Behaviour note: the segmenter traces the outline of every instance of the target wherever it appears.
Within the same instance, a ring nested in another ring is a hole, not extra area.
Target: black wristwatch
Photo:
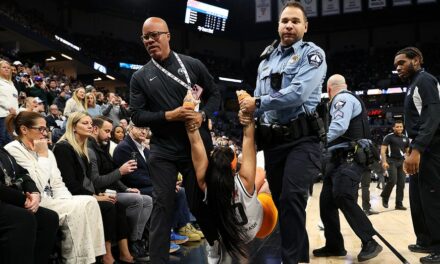
[[[255,105],[258,109],[259,107],[260,109],[261,101],[260,97],[255,97]]]
[[[205,122],[206,120],[206,115],[204,111],[202,110],[198,112],[201,113],[202,117],[202,121]]]

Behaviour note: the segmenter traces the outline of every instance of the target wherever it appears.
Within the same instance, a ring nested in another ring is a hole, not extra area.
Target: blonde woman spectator
[[[85,99],[85,91],[84,87],[79,87],[73,92],[73,96],[68,101],[67,99],[66,105],[64,110],[64,114],[67,118],[71,113],[76,112],[85,112],[87,109],[87,105]]]
[[[61,245],[61,250],[63,262],[68,263],[94,263],[96,257],[105,254],[104,233],[100,210],[97,201],[92,196],[82,195],[77,195],[73,196],[66,187],[64,183],[54,155],[48,148],[48,144],[45,138],[48,132],[45,119],[39,114],[34,112],[24,111],[17,115],[9,115],[7,119],[7,125],[10,132],[14,131],[18,136],[17,140],[13,141],[4,147],[16,160],[18,164],[27,169],[31,177],[35,182],[39,191],[42,195],[41,201],[40,205],[57,212],[59,216],[59,223],[63,238]]]
[[[93,93],[94,92],[90,92],[86,94],[85,99],[86,97],[87,111],[91,117],[102,115],[101,108],[101,106],[97,104],[96,103],[96,99]]]
[[[18,93],[11,79],[12,77],[11,66],[9,62],[4,60],[0,60],[0,145],[5,145],[12,140],[8,134],[5,125],[5,118],[10,114],[15,114],[18,110]]]
[[[134,259],[128,248],[128,241],[127,239],[129,230],[126,215],[126,208],[117,201],[115,196],[96,192],[95,186],[92,181],[91,170],[91,165],[87,147],[88,139],[92,134],[92,119],[87,112],[75,112],[70,115],[67,121],[66,132],[56,144],[53,151],[66,186],[73,195],[89,195],[95,197],[100,207],[104,226],[104,230],[106,253],[103,258],[103,263],[114,263],[115,260],[112,254],[111,245],[111,241],[118,241],[119,251],[119,260],[127,262],[134,263]]]
[[[19,108],[19,112],[26,111],[33,112],[38,107],[38,103],[34,100],[35,98],[30,96],[26,98],[23,105]]]

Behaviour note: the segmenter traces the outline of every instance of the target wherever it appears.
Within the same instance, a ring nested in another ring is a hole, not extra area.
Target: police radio
[[[260,59],[263,60],[268,59],[271,53],[273,52],[278,41],[276,38],[270,45],[266,47],[262,53],[261,52]]]

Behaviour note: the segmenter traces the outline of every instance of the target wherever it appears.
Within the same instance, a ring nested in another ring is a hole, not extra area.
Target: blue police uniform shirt
[[[287,124],[293,119],[297,118],[299,114],[304,113],[303,104],[311,113],[315,110],[321,99],[322,85],[326,74],[327,66],[325,59],[325,54],[323,50],[312,42],[304,42],[300,40],[290,46],[284,48],[280,45],[273,51],[268,60],[263,60],[259,66],[255,92],[253,96],[260,97],[261,102],[256,114],[261,117],[261,122],[273,124]],[[277,90],[271,87],[271,74],[282,73],[281,89]]]
[[[331,116],[331,121],[327,135],[327,140],[329,143],[343,135],[349,127],[351,119],[352,119],[362,113],[362,108],[361,104],[358,99],[349,93],[337,93],[331,103],[329,111]],[[345,142],[331,147],[331,149],[334,149],[342,147],[346,147],[348,144]]]

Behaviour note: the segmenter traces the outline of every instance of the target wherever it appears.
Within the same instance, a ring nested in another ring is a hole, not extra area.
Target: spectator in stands
[[[86,95],[87,111],[90,115],[92,117],[102,115],[101,108],[101,106],[96,104],[96,100],[94,95],[92,92],[88,92]]]
[[[53,104],[57,105],[58,108],[61,113],[63,113],[66,105],[67,97],[66,92],[63,90],[60,91],[60,92],[55,99],[54,98]]]
[[[151,214],[152,208],[152,198],[147,195],[141,195],[139,190],[135,188],[129,188],[120,181],[124,176],[136,170],[136,160],[132,159],[124,163],[122,166],[118,167],[114,162],[108,151],[108,149],[112,127],[111,119],[103,116],[98,116],[93,118],[93,128],[92,137],[89,138],[88,145],[89,152],[92,168],[92,173],[91,178],[97,192],[104,192],[105,189],[112,189],[117,191],[117,200],[127,208],[126,213],[131,228],[131,233],[129,239],[129,245],[130,251],[137,261],[145,260],[147,254],[141,240],[147,222]]]
[[[53,79],[50,79],[48,85],[48,105],[53,104],[53,102],[57,97],[61,90],[58,86],[58,84],[57,80]]]
[[[118,241],[120,260],[132,263],[135,261],[129,251],[127,238],[128,228],[125,209],[121,204],[116,201],[116,197],[112,195],[106,195],[102,193],[95,193],[95,188],[91,179],[91,167],[87,146],[88,137],[92,134],[92,118],[85,112],[74,112],[69,115],[66,127],[66,132],[56,144],[53,151],[60,171],[63,179],[70,192],[75,195],[87,195],[94,196],[98,201],[104,226],[105,245],[106,253],[103,258],[103,263],[114,263],[114,258],[111,251],[111,241]]]
[[[102,92],[97,92],[96,95],[96,103],[101,106],[103,106],[104,102],[104,96]]]
[[[111,139],[109,143],[109,152],[112,157],[115,149],[118,144],[124,139],[126,134],[126,130],[120,125],[113,127],[111,134]]]
[[[57,105],[56,104],[52,104],[49,108],[49,112],[45,119],[46,119],[48,129],[49,127],[51,132],[54,128],[60,129],[63,127],[63,123],[65,118],[62,116],[60,111],[59,110]]]
[[[24,100],[24,104],[20,107],[18,112],[27,111],[33,112],[34,111],[37,109],[38,105],[36,102],[34,97],[29,97],[31,96],[25,98],[27,99]]]
[[[68,117],[71,113],[76,112],[86,112],[87,107],[85,99],[85,91],[84,87],[79,87],[73,92],[73,96],[68,101],[67,99],[66,105],[64,109],[64,116]]]
[[[38,97],[35,97],[33,101],[36,105],[36,106],[33,110],[33,111],[38,113],[42,116],[44,117],[46,116],[45,107],[44,101]]]
[[[107,104],[103,105],[102,108],[102,114],[110,118],[115,126],[120,124],[119,123],[120,119],[124,118],[128,115],[127,110],[125,107],[121,106],[121,98],[115,95],[114,93],[110,92],[107,96]]]
[[[41,99],[42,100],[45,107],[48,106],[48,91],[47,93],[46,83],[43,78],[39,76],[35,76],[34,79],[34,85],[28,89],[28,93],[27,91],[28,96],[37,97]]]
[[[58,213],[40,206],[40,193],[34,182],[29,176],[27,171],[16,163],[15,159],[5,151],[3,147],[0,147],[0,235],[2,242],[0,245],[0,263],[48,263],[49,256],[53,248],[55,241],[58,228]],[[22,184],[15,184],[21,180]]]
[[[128,123],[127,119],[123,118],[124,119],[120,119],[120,122],[119,124],[126,132],[128,127]]]
[[[29,172],[30,176],[35,182],[40,193],[42,193],[41,201],[41,205],[57,212],[59,216],[59,224],[64,237],[61,244],[62,256],[63,260],[67,263],[91,263],[95,262],[95,257],[105,253],[103,230],[101,218],[99,214],[99,208],[96,200],[89,196],[72,196],[64,184],[53,153],[48,148],[48,144],[46,139],[47,131],[46,120],[37,113],[33,112],[24,111],[17,115],[9,115],[7,121],[8,128],[11,134],[13,131],[18,135],[18,139],[8,144],[5,148],[17,161],[18,164],[23,167]]]
[[[0,146],[4,146],[12,140],[7,131],[5,125],[5,118],[10,114],[16,114],[18,110],[18,92],[13,83],[11,79],[12,75],[10,68],[10,63],[5,60],[0,60]]]

